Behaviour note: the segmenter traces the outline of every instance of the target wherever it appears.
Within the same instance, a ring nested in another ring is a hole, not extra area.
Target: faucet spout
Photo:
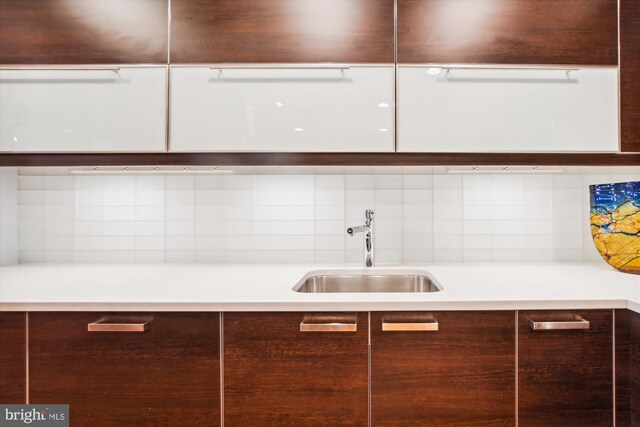
[[[364,267],[373,267],[375,263],[374,252],[374,212],[371,208],[365,211],[365,224],[358,226],[348,228],[347,233],[351,236],[358,233],[364,233]]]

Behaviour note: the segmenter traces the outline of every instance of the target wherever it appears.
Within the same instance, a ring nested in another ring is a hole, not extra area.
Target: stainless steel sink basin
[[[352,270],[328,270],[324,271],[313,271],[304,276],[292,290],[297,292],[312,293],[360,293],[405,292],[412,293],[421,292],[439,292],[442,288],[430,274],[424,271],[404,270],[395,271],[391,270],[366,270],[362,271]]]

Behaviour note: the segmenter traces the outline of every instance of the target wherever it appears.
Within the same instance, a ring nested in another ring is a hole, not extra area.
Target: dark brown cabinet
[[[383,312],[371,314],[371,388],[372,426],[416,426],[420,425],[439,426],[514,426],[516,413],[515,374],[515,335],[516,319],[515,312],[464,312],[408,313]]]
[[[619,0],[620,4],[620,64],[621,146],[623,152],[640,152],[640,29],[640,2],[636,0]]]
[[[0,0],[0,64],[75,64],[166,63],[168,55],[168,0]]]
[[[582,310],[578,311],[519,311],[518,328],[518,401],[519,427],[557,426],[593,427],[613,425],[613,321],[612,310]],[[584,320],[590,323],[585,330]],[[544,329],[549,327],[561,329]]]
[[[224,313],[224,419],[227,426],[368,426],[368,313],[327,313],[311,315],[302,313]],[[335,328],[347,329],[341,332]]]
[[[22,312],[0,312],[0,403],[9,404],[22,404],[26,403],[26,313]]]
[[[617,0],[398,0],[397,32],[398,36],[398,63],[480,63],[503,64],[560,64],[617,65]],[[638,8],[636,0],[620,0],[636,4],[632,7]]]
[[[172,0],[171,63],[310,63],[317,62],[340,63],[394,63],[394,0]]]
[[[640,314],[627,310],[615,310],[615,335],[616,399],[616,427],[640,427]]]
[[[29,371],[30,403],[69,404],[72,426],[168,425],[209,426],[220,425],[220,381],[219,354],[220,348],[219,313],[173,313],[101,315],[97,313],[39,313],[29,313]],[[88,332],[88,325],[97,321],[100,331]],[[148,321],[148,331],[143,325]]]

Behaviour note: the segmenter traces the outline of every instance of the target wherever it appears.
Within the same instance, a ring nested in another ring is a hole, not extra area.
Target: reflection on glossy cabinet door
[[[168,0],[0,0],[0,64],[112,64],[133,63],[137,64],[166,63],[168,50]]]
[[[411,64],[422,63],[564,64],[617,65],[617,0],[402,0],[398,0],[398,62]]]
[[[70,404],[71,426],[111,427],[138,426],[220,426],[220,334],[218,313],[124,313],[38,312],[29,314],[29,370],[30,404]]]
[[[5,404],[22,404],[26,403],[26,313],[22,312],[0,312],[0,403]]]
[[[448,67],[444,66],[422,67],[400,66],[398,73],[398,151],[403,152],[615,152],[619,150],[618,131],[618,99],[617,70],[613,68],[557,69],[505,69]]]
[[[583,310],[579,311],[520,311],[518,322],[518,399],[519,427],[557,426],[578,427],[612,426],[613,422],[613,321],[612,310]]]
[[[394,152],[394,74],[392,66],[350,67],[260,68],[172,67],[170,151],[259,151],[316,152]]]
[[[166,67],[117,67],[82,70],[0,70],[0,150],[12,152],[99,152],[164,151],[166,144],[166,124],[167,72]]]
[[[171,63],[394,63],[394,0],[172,0]]]
[[[516,413],[515,370],[515,312],[393,312],[371,313],[371,409],[373,426],[405,427],[424,426],[514,426]]]

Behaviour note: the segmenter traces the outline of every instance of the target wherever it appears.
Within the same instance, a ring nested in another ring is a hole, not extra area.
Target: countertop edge
[[[49,311],[66,312],[70,311],[101,312],[107,311],[114,312],[147,312],[151,311],[178,312],[243,312],[285,311],[289,312],[310,311],[483,311],[506,310],[551,310],[574,309],[627,309],[640,313],[640,304],[625,299],[585,300],[537,300],[515,301],[453,301],[413,302],[323,302],[311,303],[289,302],[217,302],[200,303],[196,302],[141,303],[63,302],[29,303],[0,303],[0,312],[38,312]]]

